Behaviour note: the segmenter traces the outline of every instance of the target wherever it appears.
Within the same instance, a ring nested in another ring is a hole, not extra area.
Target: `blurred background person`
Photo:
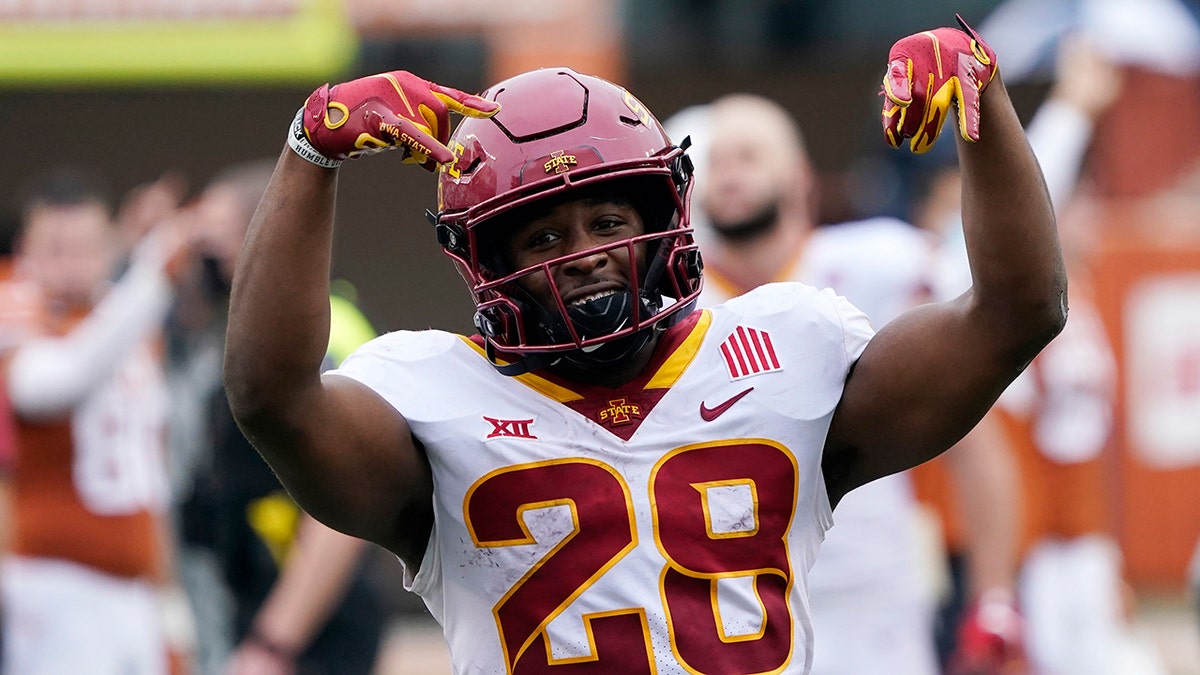
[[[1197,618],[1200,618],[1200,540],[1198,540],[1189,565],[1188,574],[1189,595]]]
[[[197,252],[170,323],[171,380],[174,394],[175,444],[183,458],[176,477],[182,491],[178,506],[185,577],[201,622],[200,672],[232,675],[309,674],[371,674],[387,617],[377,590],[369,585],[367,542],[330,530],[300,510],[235,424],[219,381],[230,282],[247,226],[270,177],[274,161],[237,164],[218,172],[185,212],[197,233]],[[376,334],[353,302],[353,288],[342,281],[331,296],[332,318],[327,365],[333,365]]]
[[[949,664],[952,672],[1002,672],[997,653],[1002,638],[989,628],[988,603],[1011,602],[1023,613],[1022,633],[1034,673],[1160,673],[1164,670],[1156,655],[1132,636],[1128,623],[1129,603],[1119,549],[1114,538],[1107,458],[1112,437],[1116,394],[1116,362],[1095,305],[1086,260],[1095,237],[1095,223],[1080,205],[1080,174],[1097,119],[1120,94],[1120,72],[1085,40],[1077,36],[1062,42],[1056,82],[1028,126],[1028,136],[1043,170],[1059,219],[1061,237],[1072,286],[1071,310],[1066,328],[1007,390],[978,428],[951,452],[975,452],[990,446],[1005,444],[1015,458],[1020,488],[1019,574],[1007,588],[966,589],[971,602],[959,621],[958,644]],[[960,225],[950,215],[959,211],[949,199],[940,216],[927,209],[926,215],[933,227],[943,224],[938,296],[954,296],[969,284]],[[941,170],[942,181],[953,184],[957,173],[949,166]],[[969,530],[963,534],[969,540],[978,533]]]
[[[690,107],[666,123],[676,141],[692,136],[697,165],[693,210],[707,267],[701,304],[714,304],[766,283],[791,279],[834,290],[857,304],[879,327],[909,307],[929,300],[932,242],[926,233],[900,220],[884,217],[819,227],[815,220],[814,177],[800,129],[789,113],[776,102],[755,95],[729,94],[706,106]],[[879,480],[848,493],[834,513],[835,520],[809,579],[815,636],[813,673],[939,673],[933,634],[934,592],[928,563],[931,557],[907,472]],[[960,476],[975,481],[965,489],[980,499],[1006,492],[984,487],[1001,477],[982,469],[975,455],[964,455],[954,463],[965,467]],[[1002,518],[1010,503],[991,503],[978,510],[984,517]],[[1005,531],[987,527],[986,532],[1006,537]]]
[[[6,388],[0,386],[0,561],[8,553],[11,530],[11,512],[9,488],[9,477],[16,450],[15,424],[7,397]],[[0,665],[4,660],[3,634],[0,630]],[[3,625],[4,605],[0,598],[0,626]]]
[[[139,241],[148,235],[157,225],[175,217],[187,197],[188,185],[182,174],[173,170],[169,170],[153,180],[137,184],[125,193],[118,201],[113,218],[117,234],[117,259],[115,276],[122,274],[130,263],[130,256]],[[180,265],[194,253],[188,251],[187,255],[183,255],[173,262]],[[195,233],[188,232],[189,246]],[[172,274],[178,275],[178,270],[172,270]]]
[[[10,533],[8,494],[3,489],[7,487],[7,477],[11,469],[16,450],[16,440],[15,423],[5,387],[0,387],[0,557],[8,551],[8,537]]]
[[[9,338],[0,371],[17,420],[16,458],[10,478],[13,501],[11,552],[3,566],[5,673],[22,674],[81,672],[159,675],[170,668],[164,598],[175,608],[164,445],[167,403],[159,330],[173,297],[167,264],[187,243],[177,223],[162,223],[135,244],[128,269],[116,283],[109,283],[120,252],[108,199],[84,172],[60,170],[37,182],[24,202],[10,283],[21,287],[5,294],[24,301],[0,307],[0,319]]]
[[[1025,652],[1025,632],[1016,591],[1023,511],[1018,459],[1003,435],[1005,431],[994,416],[985,416],[960,442],[940,456],[909,472],[926,518],[932,519],[944,564],[939,579],[934,633],[941,670],[952,675],[1027,672],[1029,667]],[[961,183],[956,154],[936,145],[928,154],[898,158],[909,178],[910,222],[930,235],[933,249],[928,275],[933,297],[952,297],[970,284],[969,270],[957,263],[965,247],[961,232]]]

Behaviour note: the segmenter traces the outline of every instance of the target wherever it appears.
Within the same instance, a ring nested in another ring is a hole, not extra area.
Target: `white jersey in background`
[[[922,569],[917,506],[908,474],[900,473],[874,481],[847,493],[837,507],[832,527],[808,579],[816,640],[813,673],[817,675],[885,672],[903,675],[932,675],[938,672],[933,633],[934,602],[927,573]],[[892,218],[876,218],[813,229],[786,278],[818,287],[830,288],[864,312],[876,328],[928,298],[931,249],[926,234],[906,223]],[[705,271],[705,287],[700,299],[701,307],[722,302],[734,291],[711,264]]]
[[[599,673],[809,672],[812,639],[805,579],[831,518],[820,464],[825,438],[849,368],[873,334],[864,316],[836,295],[797,284],[774,284],[710,310],[697,311],[662,334],[653,361],[639,378],[618,388],[579,385],[547,375],[499,376],[476,342],[439,331],[391,333],[356,351],[336,372],[367,384],[404,415],[429,458],[434,482],[435,524],[419,571],[404,580],[443,625],[455,673],[517,673],[527,667],[590,662]]]

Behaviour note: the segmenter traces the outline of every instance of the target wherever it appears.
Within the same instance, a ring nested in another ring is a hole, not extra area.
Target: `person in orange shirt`
[[[11,471],[16,442],[15,437],[15,424],[12,418],[10,405],[3,387],[0,387],[0,556],[7,553],[11,527],[10,518],[11,507],[8,485],[8,477]],[[0,602],[0,622],[3,622],[4,608]],[[2,660],[3,644],[0,642],[0,660]]]
[[[168,500],[164,453],[166,394],[157,335],[173,294],[166,266],[185,241],[173,226],[159,226],[133,249],[127,271],[114,283],[109,282],[120,252],[109,203],[82,173],[59,171],[38,184],[25,202],[6,297],[19,299],[0,308],[0,333],[6,342],[0,356],[0,373],[16,417],[16,455],[9,481],[13,498],[12,549],[3,566],[5,673],[117,673],[155,675],[169,671],[160,592],[170,577],[170,552],[165,510]]]
[[[1,479],[8,476],[11,470],[13,458],[15,454],[15,423],[12,417],[11,408],[4,389],[0,386],[0,553],[7,551],[9,528],[9,498],[6,481]]]

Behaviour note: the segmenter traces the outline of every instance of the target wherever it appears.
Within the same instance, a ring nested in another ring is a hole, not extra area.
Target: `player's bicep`
[[[924,305],[910,310],[882,328],[867,346],[847,378],[843,395],[834,416],[827,444],[824,466],[832,497],[836,499],[853,488],[880,477],[918,465],[950,447],[976,423],[1016,373],[1016,368],[985,320],[970,314],[968,296],[950,302]]]
[[[406,556],[422,546],[431,505],[431,479],[427,461],[418,447],[403,416],[374,391],[356,380],[333,373],[321,377],[321,385],[298,399],[278,432],[256,432],[255,444],[297,502],[313,516],[333,528],[380,544]]]

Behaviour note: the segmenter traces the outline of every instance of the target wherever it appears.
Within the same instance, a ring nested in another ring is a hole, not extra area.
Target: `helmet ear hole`
[[[467,167],[461,170],[461,176],[469,176],[475,172],[483,161],[482,157],[476,156]]]

